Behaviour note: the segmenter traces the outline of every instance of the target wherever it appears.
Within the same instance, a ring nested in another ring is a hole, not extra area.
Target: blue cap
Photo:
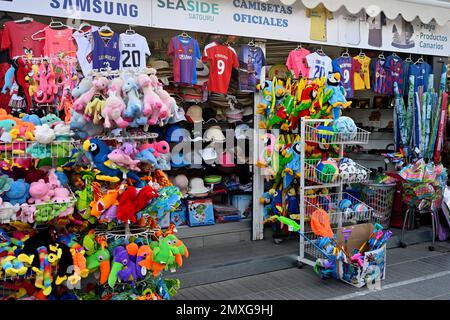
[[[182,152],[172,152],[171,159],[171,166],[174,168],[178,168],[185,167],[190,165],[190,161],[186,160]]]

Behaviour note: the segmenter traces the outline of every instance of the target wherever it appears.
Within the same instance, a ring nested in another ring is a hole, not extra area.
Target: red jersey
[[[9,49],[10,57],[12,58],[17,56],[30,55],[34,57],[39,57],[44,55],[44,48],[45,40],[33,40],[32,35],[39,31],[45,30],[43,29],[47,26],[37,21],[33,21],[26,23],[17,23],[13,21],[9,21],[4,24],[5,26],[1,44],[1,49],[4,50]],[[38,38],[43,36],[43,33],[37,35]]]
[[[210,61],[210,72],[208,84],[209,91],[214,93],[227,94],[233,67],[234,68],[239,68],[239,64],[238,57],[235,50],[229,46],[222,45],[216,42],[214,42],[209,44],[205,47],[203,61]]]

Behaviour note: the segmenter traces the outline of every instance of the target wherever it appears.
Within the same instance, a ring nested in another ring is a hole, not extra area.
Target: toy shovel
[[[348,242],[348,240],[352,232],[352,229],[343,229],[342,232],[342,234],[344,238],[344,250],[347,254],[348,250],[348,246],[347,248]]]

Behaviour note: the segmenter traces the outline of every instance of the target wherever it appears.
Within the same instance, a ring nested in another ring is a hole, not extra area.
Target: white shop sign
[[[395,20],[388,20],[382,25],[379,38],[380,44],[374,45],[369,44],[369,34],[375,34],[372,25],[370,33],[367,17],[364,13],[357,23],[349,24],[341,17],[341,11],[333,12],[333,19],[327,20],[326,42],[310,40],[311,18],[306,15],[306,9],[299,0],[292,5],[283,5],[279,1],[273,0],[262,2],[255,0],[152,0],[152,27],[243,36],[267,39],[273,39],[307,43],[311,43],[398,52],[405,52],[428,55],[446,56],[450,55],[450,46],[449,42],[450,32],[449,25],[440,26],[433,22],[426,24],[417,19],[407,24],[400,16]]]
[[[0,0],[0,10],[28,14],[33,14],[74,19],[82,19],[112,23],[116,23],[145,26],[150,26],[151,8],[151,0]]]

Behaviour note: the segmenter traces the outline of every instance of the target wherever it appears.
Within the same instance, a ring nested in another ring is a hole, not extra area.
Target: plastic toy
[[[104,77],[100,77],[99,79],[93,81],[92,83],[92,87],[86,92],[76,99],[72,107],[75,111],[83,114],[87,105],[93,98],[95,94],[100,93],[101,93],[105,94],[108,87],[109,80],[108,79]]]
[[[8,200],[12,205],[19,204],[19,205],[25,202],[28,198],[30,194],[29,193],[30,185],[23,180],[24,179],[20,179],[15,181],[11,184],[11,188],[4,195],[4,199]]]

